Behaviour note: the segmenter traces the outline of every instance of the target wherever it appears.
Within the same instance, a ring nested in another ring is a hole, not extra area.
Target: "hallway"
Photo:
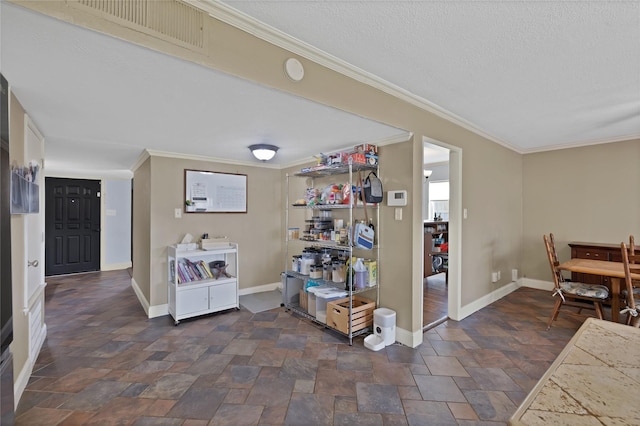
[[[423,344],[415,349],[395,344],[375,353],[364,348],[362,336],[349,347],[347,340],[303,319],[299,319],[279,308],[266,312],[231,311],[182,322],[177,328],[168,316],[148,320],[134,294],[127,271],[113,271],[47,278],[46,321],[49,333],[16,413],[18,425],[244,425],[267,424],[311,425],[394,424],[425,425],[504,424],[579,327],[586,316],[563,313],[550,331],[544,329],[553,301],[549,292],[522,288],[459,322],[448,321],[427,332]]]
[[[429,329],[438,324],[448,317],[448,287],[446,282],[445,273],[441,273],[424,278],[423,283],[423,330]]]

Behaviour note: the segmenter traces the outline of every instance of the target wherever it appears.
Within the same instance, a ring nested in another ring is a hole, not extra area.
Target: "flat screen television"
[[[8,85],[6,79],[0,74],[1,89],[0,110],[0,328],[0,353],[4,351],[13,340],[12,313],[12,285],[11,262],[11,237],[10,214],[10,183],[11,175],[9,157],[8,105]]]

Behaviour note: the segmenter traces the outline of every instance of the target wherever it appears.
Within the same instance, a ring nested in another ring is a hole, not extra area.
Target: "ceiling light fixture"
[[[272,159],[275,155],[279,148],[278,146],[267,144],[256,144],[249,146],[249,148],[257,159],[264,162]]]

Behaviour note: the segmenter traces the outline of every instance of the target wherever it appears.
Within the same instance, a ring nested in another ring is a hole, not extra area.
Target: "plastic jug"
[[[358,258],[354,266],[355,278],[355,288],[360,289],[364,289],[367,285],[367,271],[365,266],[361,258]]]

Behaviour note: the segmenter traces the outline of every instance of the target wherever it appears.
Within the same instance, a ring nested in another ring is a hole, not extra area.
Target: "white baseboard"
[[[131,261],[127,262],[125,262],[106,265],[102,265],[101,267],[101,271],[105,271],[124,270],[130,268],[132,265]]]
[[[34,363],[30,358],[24,364],[14,381],[14,410],[18,406],[21,397],[26,387],[31,376],[33,369]]]
[[[131,279],[131,285],[138,299],[144,310],[148,317],[149,311],[149,304],[139,286],[133,277]]]
[[[462,307],[459,312],[460,316],[459,320],[461,320],[485,307],[511,293],[520,287],[519,282],[512,282],[497,289],[485,296],[471,303]]]
[[[134,278],[132,276],[131,281],[131,285],[134,291],[148,318],[153,318],[162,316],[169,315],[168,304],[158,305],[154,306],[150,306],[149,304]]]
[[[238,293],[240,297],[241,296],[251,294],[258,293],[275,290],[277,289],[281,289],[283,283],[279,282],[272,283],[258,286],[240,289]]]
[[[27,386],[35,365],[36,359],[30,357],[25,364],[15,379],[14,384],[14,409],[16,409],[23,393]],[[37,352],[38,355],[46,338],[47,332],[47,328],[45,323],[42,329],[41,335],[38,339],[39,346]]]
[[[169,315],[168,304],[164,304],[162,305],[158,305],[152,306],[149,308],[148,315],[149,319],[159,317]]]
[[[33,372],[33,368],[36,362],[38,356],[41,350],[47,335],[47,326],[44,322],[37,332],[37,335],[28,337],[32,339],[33,345],[30,349],[30,353],[20,372],[18,374],[14,381],[14,409],[16,409],[23,393]],[[30,327],[30,332],[32,331]]]
[[[546,281],[527,278],[520,278],[521,286],[537,289],[544,290],[553,291],[554,287],[553,282]]]
[[[396,328],[396,341],[404,345],[409,347],[414,348],[422,344],[423,340],[423,333],[422,329],[414,332],[413,333],[407,330],[397,327]]]

